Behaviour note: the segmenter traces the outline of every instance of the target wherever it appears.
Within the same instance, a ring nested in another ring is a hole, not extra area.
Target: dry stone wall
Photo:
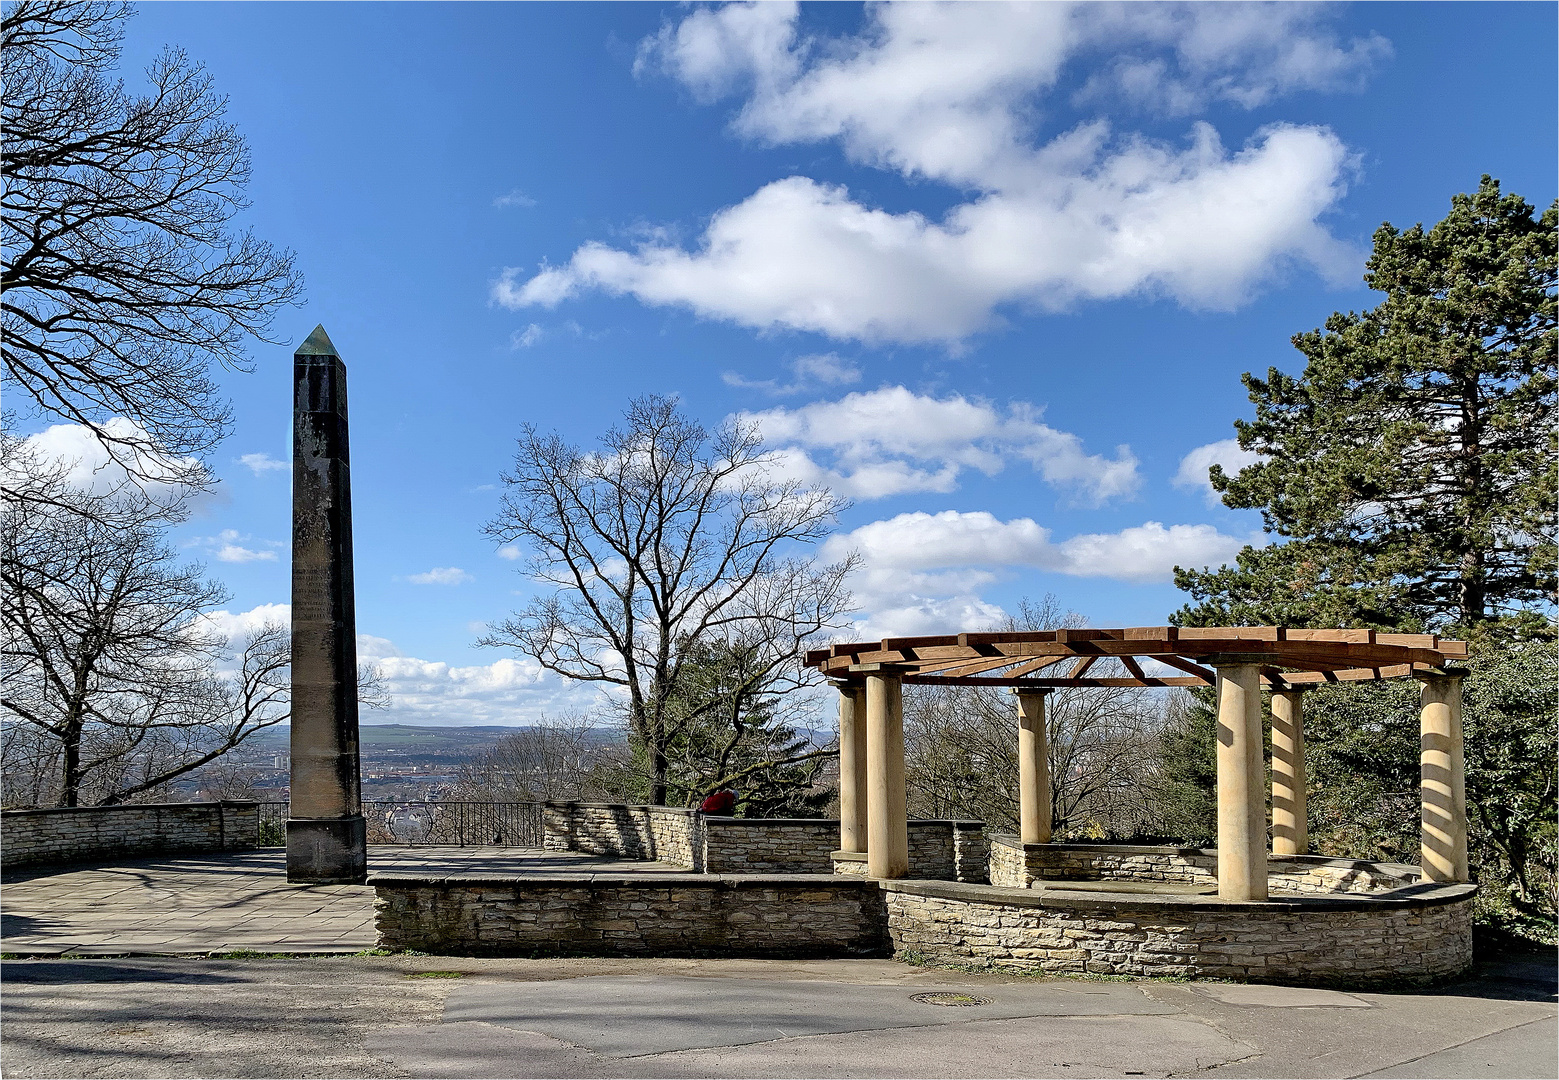
[[[596,875],[497,879],[464,878],[426,879],[383,874],[369,879],[377,891],[376,916],[380,947],[462,955],[728,956],[794,958],[881,955],[885,949],[882,900],[874,882],[804,875]]]
[[[135,855],[233,850],[258,847],[259,839],[258,802],[227,801],[5,811],[0,817],[0,865],[5,869],[33,865],[109,859]]]
[[[567,802],[545,802],[542,807],[544,830],[544,846],[547,850],[574,851],[633,860],[662,861],[695,870],[703,870],[701,816],[696,811],[660,806]]]
[[[848,852],[840,850],[832,853],[833,872],[838,875],[864,878],[868,876],[867,855],[863,852]]]
[[[1084,880],[1162,881],[1215,886],[1217,882],[1217,852],[1213,849],[1064,844],[1024,844],[1009,834],[994,834],[990,840],[990,883],[996,886],[1029,889],[1049,881]],[[1269,886],[1273,891],[1311,894],[1376,893],[1419,882],[1422,873],[1416,866],[1311,856],[1268,856]]]
[[[1085,895],[923,880],[879,881],[837,875],[657,874],[652,876],[571,874],[520,878],[375,876],[376,919],[381,947],[443,954],[832,957],[879,955],[1051,973],[1216,978],[1316,985],[1425,981],[1457,975],[1471,964],[1471,885],[1414,886],[1372,896],[1291,896],[1253,904],[1192,895]]]
[[[838,819],[766,819],[707,816],[691,810],[658,806],[569,802],[543,803],[544,845],[548,850],[568,850],[627,859],[658,860],[705,873],[827,874],[836,870],[832,855],[840,840]],[[909,822],[911,876],[971,882],[985,881],[987,852],[981,821],[913,820]]]
[[[1471,903],[1475,885],[1451,885],[1398,898],[1294,898],[1258,903],[1237,903],[1202,897],[1104,902],[1092,897],[1065,898],[1029,890],[904,881],[883,883],[889,935],[894,955],[1053,973],[1170,976],[1323,984],[1429,980],[1457,974],[1471,965]]]
[[[840,841],[838,820],[818,819],[748,819],[704,816],[701,821],[703,842],[703,869],[709,873],[825,874],[832,871],[831,854]]]
[[[946,880],[981,884],[987,880],[988,846],[984,836],[982,821],[916,819],[909,822],[909,877],[915,879]],[[833,873],[843,876],[867,877],[868,871],[865,853],[834,851],[830,856]]]

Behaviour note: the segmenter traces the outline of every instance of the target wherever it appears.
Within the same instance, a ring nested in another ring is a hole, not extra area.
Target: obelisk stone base
[[[366,879],[366,821],[361,815],[344,818],[316,819],[288,819],[287,824],[287,875],[289,882],[308,884],[362,884]]]

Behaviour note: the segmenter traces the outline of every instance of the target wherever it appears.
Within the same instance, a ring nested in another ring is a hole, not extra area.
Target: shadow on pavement
[[[1471,978],[1433,990],[1438,995],[1501,1000],[1545,1002],[1559,1002],[1559,950],[1548,949],[1525,952],[1503,952],[1477,956]]]
[[[62,984],[140,982],[215,984],[250,982],[255,980],[208,968],[197,970],[181,969],[177,966],[120,960],[109,961],[29,960],[0,963],[0,982],[15,984]]]

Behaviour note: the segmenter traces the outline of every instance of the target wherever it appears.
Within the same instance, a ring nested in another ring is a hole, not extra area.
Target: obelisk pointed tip
[[[322,324],[318,324],[303,343],[295,352],[295,356],[331,356],[339,358],[340,354],[329,338]]]

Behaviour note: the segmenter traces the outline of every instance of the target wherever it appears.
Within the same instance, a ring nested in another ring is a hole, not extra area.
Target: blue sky
[[[277,320],[288,347],[255,347],[256,372],[223,377],[235,401],[235,430],[211,461],[223,484],[176,537],[230,587],[235,628],[288,602],[290,350],[320,321],[344,355],[350,375],[359,630],[388,677],[397,704],[367,722],[522,723],[583,700],[522,661],[472,646],[483,625],[522,603],[528,585],[480,533],[522,423],[590,442],[640,393],[674,393],[708,426],[739,412],[755,416],[793,474],[825,480],[854,501],[825,552],[862,551],[860,633],[871,636],[973,629],[1048,591],[1098,625],[1159,624],[1180,602],[1167,568],[1223,561],[1260,528],[1256,516],[1211,504],[1201,477],[1248,408],[1239,374],[1300,364],[1287,339],[1337,311],[1376,303],[1359,279],[1373,228],[1435,221],[1487,171],[1540,207],[1555,198],[1555,7],[1550,4],[917,6],[698,7],[648,4],[143,4],[127,30],[124,70],[129,83],[165,43],[205,63],[254,155],[247,227],[297,252],[309,302]]]

